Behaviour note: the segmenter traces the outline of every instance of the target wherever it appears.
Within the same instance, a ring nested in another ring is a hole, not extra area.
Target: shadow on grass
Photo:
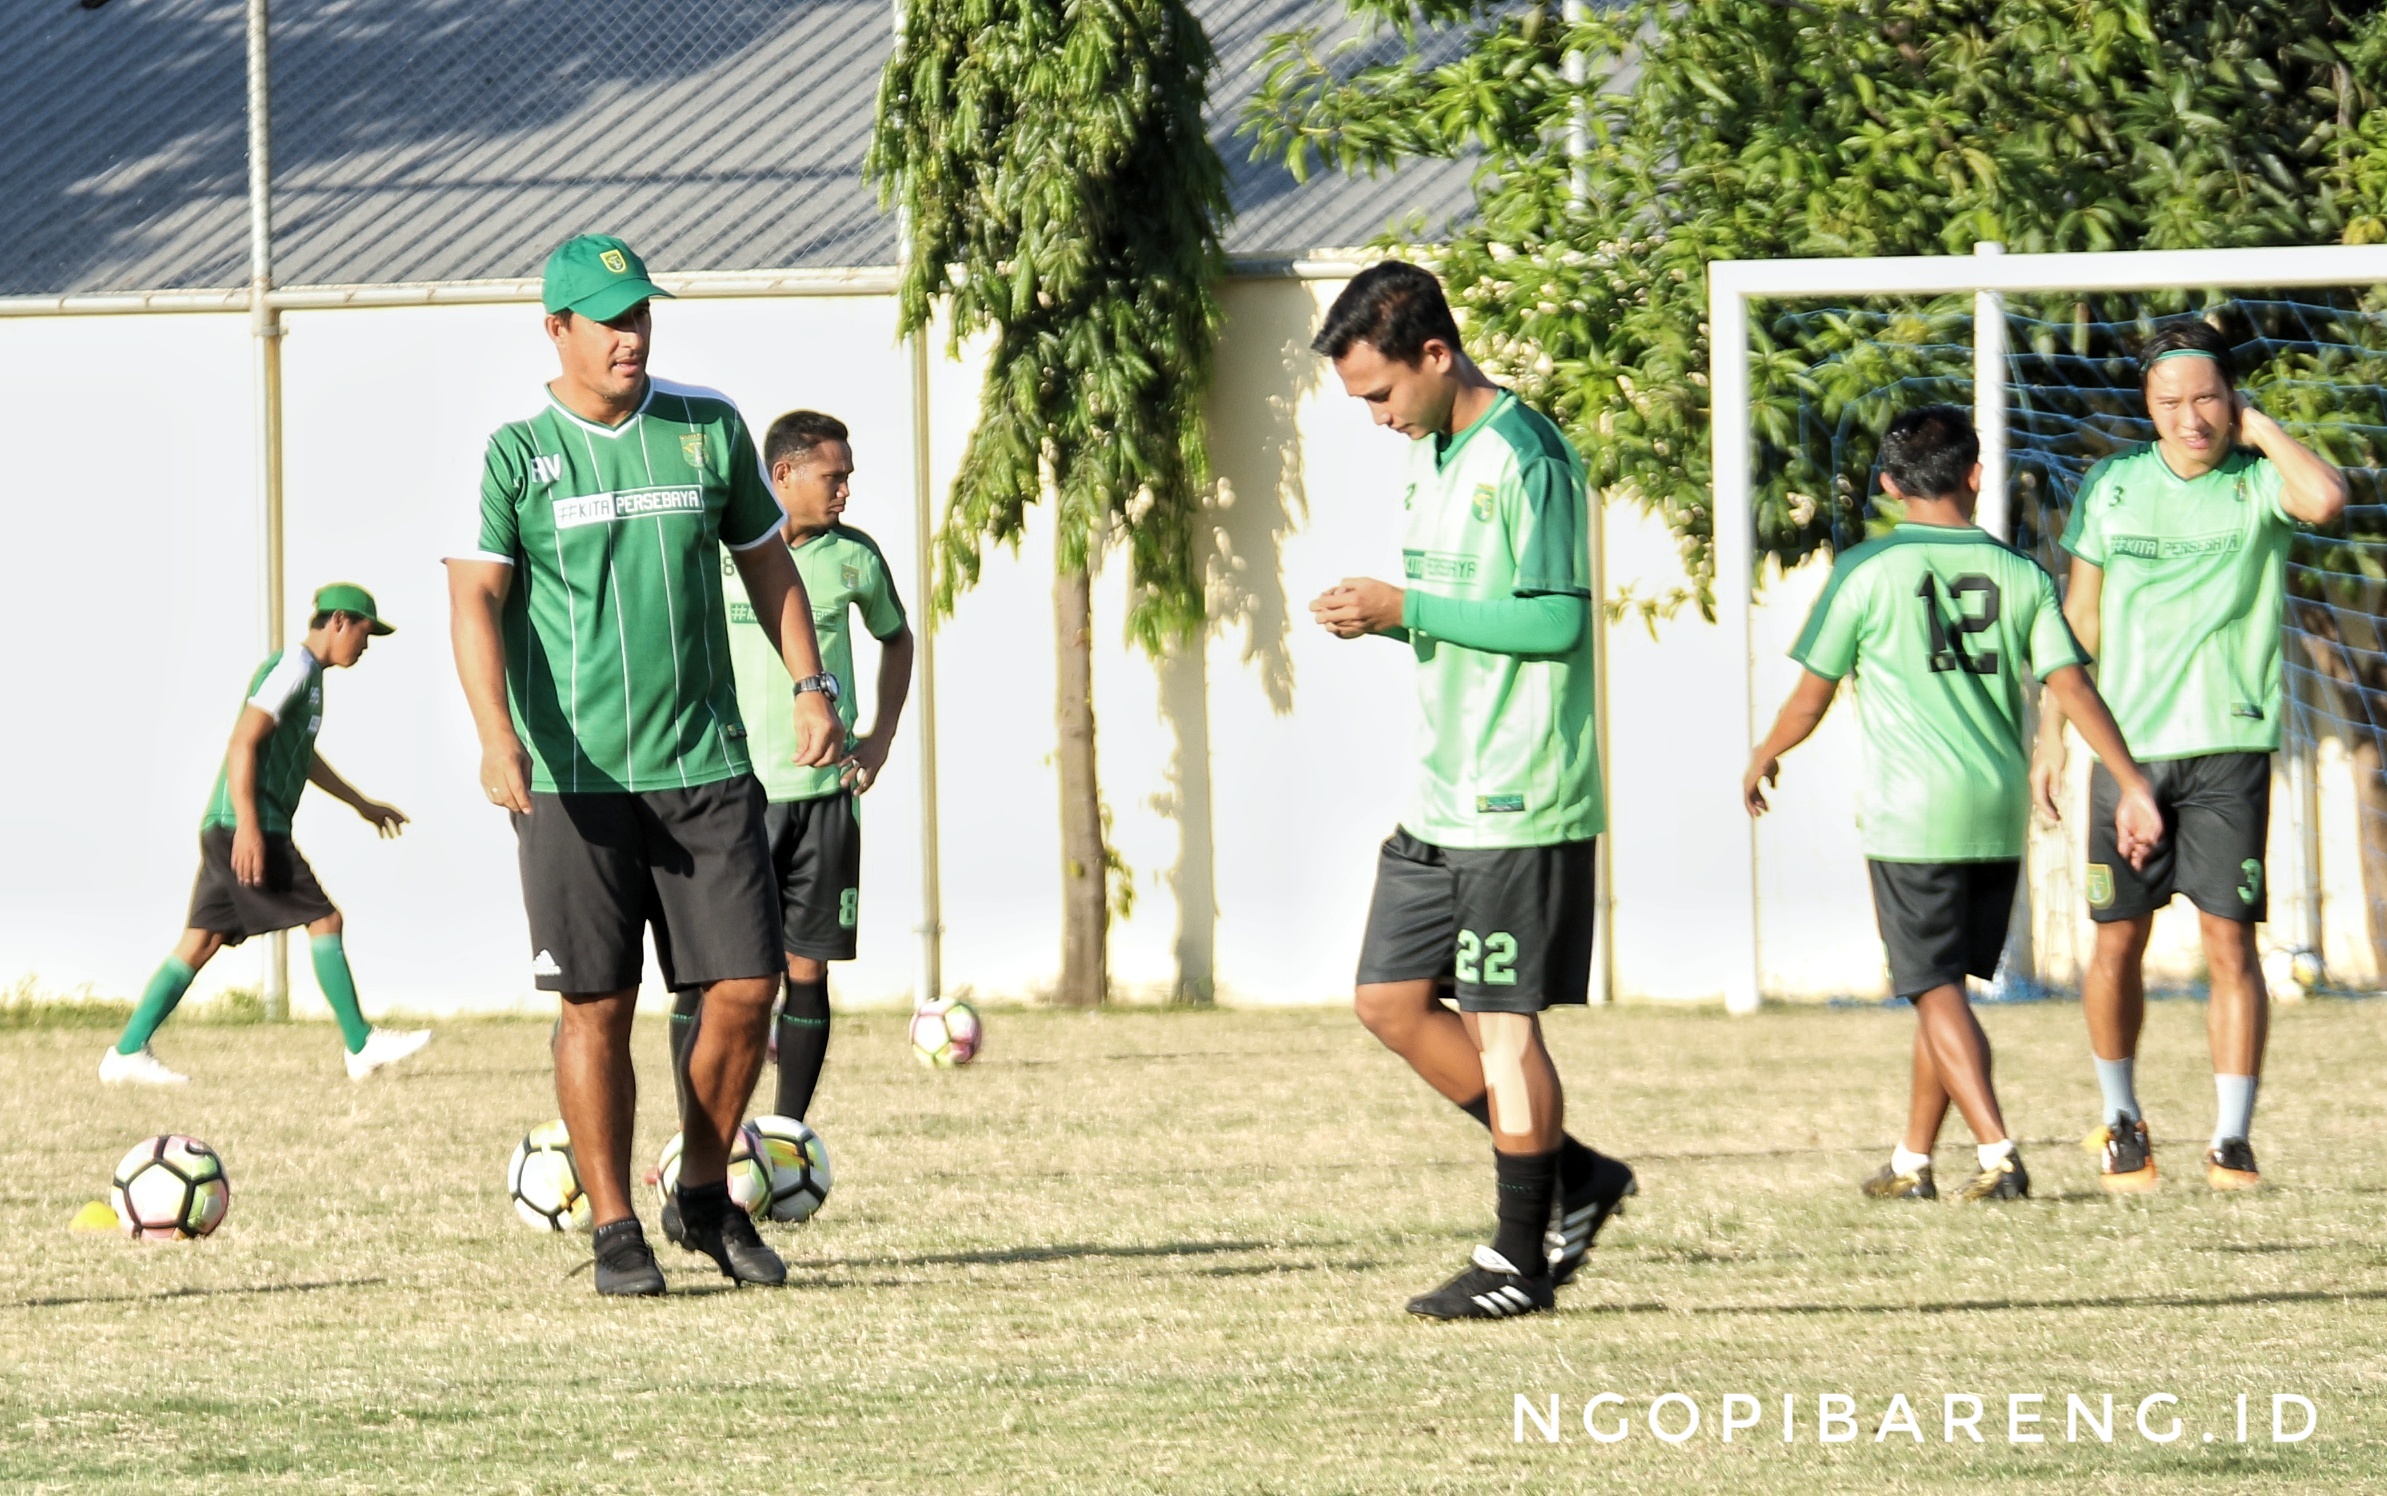
[[[807,1265],[820,1268],[891,1268],[956,1265],[1009,1265],[1085,1259],[1137,1259],[1252,1252],[1274,1249],[1276,1244],[1254,1241],[1218,1241],[1123,1245],[1073,1244],[1014,1248],[896,1258],[836,1259]],[[1312,1247],[1341,1243],[1311,1243]]]
[[[102,1304],[158,1302],[176,1300],[308,1292],[384,1285],[388,1280],[381,1277],[356,1278],[205,1288],[188,1287],[145,1293],[74,1295],[27,1298],[8,1302],[0,1306],[29,1309]]]
[[[1684,1314],[1698,1316],[1786,1315],[1791,1316],[1870,1315],[1918,1315],[2113,1309],[2199,1309],[2387,1301],[2387,1288],[2352,1290],[2287,1290],[2265,1293],[2154,1296],[2113,1296],[2048,1299],[1993,1299],[1905,1303],[1841,1304],[1790,1303],[1681,1306],[1651,1301],[1587,1306],[1582,1312],[1593,1314]]]

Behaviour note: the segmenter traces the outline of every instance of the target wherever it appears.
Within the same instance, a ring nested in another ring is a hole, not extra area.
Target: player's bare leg
[[[1563,1123],[1563,1091],[1543,1043],[1536,1014],[1470,1013],[1461,1015],[1463,1031],[1476,1045],[1493,1136],[1497,1183],[1498,1229],[1492,1244],[1476,1249],[1470,1267],[1440,1287],[1409,1302],[1411,1313],[1436,1319],[1503,1317],[1549,1309],[1555,1288],[1547,1238],[1560,1198],[1559,1177]]]
[[[2257,953],[2253,923],[2220,918],[2200,910],[2200,934],[2209,972],[2208,1038],[2215,1076],[2219,1115],[2206,1160],[2209,1184],[2216,1189],[2243,1189],[2260,1184],[2260,1177],[2249,1141],[2255,1090],[2261,1071],[2268,1034],[2268,993]]]
[[[675,1192],[679,1245],[712,1257],[724,1275],[742,1284],[777,1285],[785,1282],[785,1263],[761,1241],[747,1212],[731,1203],[726,1188],[727,1155],[764,1062],[771,1009],[781,979],[774,975],[718,981],[703,989],[703,1020],[686,1052],[688,1104],[682,1118],[683,1151],[681,1172]]]
[[[592,1208],[593,1228],[633,1217],[629,1188],[629,1163],[637,1085],[630,1052],[630,1035],[635,1011],[636,989],[603,994],[565,994],[553,1042],[558,1103],[571,1140],[579,1173]]]
[[[1404,1060],[1445,1098],[1465,1109],[1481,1102],[1487,1093],[1480,1051],[1463,1019],[1436,998],[1438,984],[1428,979],[1403,982],[1359,985],[1355,990],[1355,1011],[1363,1026]]]
[[[1929,990],[1913,1000],[1918,1019],[1918,1035],[1929,1053],[1937,1083],[1954,1103],[1979,1143],[1997,1143],[2008,1137],[1991,1078],[1990,1045],[1960,987],[1950,984]]]
[[[226,945],[225,937],[221,933],[189,928],[173,950],[174,957],[190,967],[194,973],[204,968]]]
[[[1563,1136],[1564,1097],[1561,1082],[1544,1045],[1537,1014],[1477,1013],[1459,1015],[1478,1057],[1478,1076],[1491,1103],[1494,1151],[1514,1154],[1543,1153],[1557,1148]]]
[[[189,927],[152,980],[118,1040],[103,1052],[98,1074],[103,1083],[172,1086],[187,1084],[190,1078],[165,1066],[149,1049],[152,1036],[178,1006],[198,972],[226,945],[223,934]]]
[[[2101,1187],[2112,1193],[2136,1193],[2156,1188],[2158,1177],[2143,1116],[2137,1113],[2133,1081],[2129,1080],[2143,1024],[2145,1007],[2143,961],[2153,921],[2151,915],[2096,924],[2096,942],[2083,981],[2083,1007],[2094,1058],[2099,1064],[2101,1086],[2109,1088],[2104,1128],[2089,1141],[2102,1147]],[[2129,1117],[2120,1116],[2125,1104],[2117,1092],[2126,1092]]]
[[[1918,1014],[1918,1021],[1914,1036],[1909,1118],[1901,1144],[1910,1154],[1931,1155],[1951,1100],[1947,1089],[1941,1084],[1929,1044]]]

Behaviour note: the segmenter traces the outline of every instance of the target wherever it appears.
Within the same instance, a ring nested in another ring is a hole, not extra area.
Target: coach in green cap
[[[780,971],[778,900],[765,823],[732,671],[720,555],[726,545],[758,622],[793,679],[794,762],[831,764],[843,745],[833,677],[823,672],[806,592],[779,532],[785,521],[741,414],[723,394],[648,376],[654,286],[638,256],[619,238],[585,234],[556,248],[545,266],[545,327],[561,366],[534,412],[489,439],[478,498],[448,558],[457,664],[482,746],[482,792],[514,818],[536,986],[563,999],[555,1050],[559,1104],[593,1208],[596,1288],[606,1294],[661,1294],[665,1283],[629,1201],[629,1157],[635,1088],[629,1044],[649,925],[667,986],[701,988],[707,1020],[689,1053],[676,1239],[740,1283],[781,1284],[786,1268],[726,1195],[726,1153],[760,1071]]]
[[[312,782],[354,809],[386,838],[397,836],[408,818],[396,808],[367,799],[335,773],[313,747],[323,719],[324,671],[357,664],[372,637],[392,634],[369,591],[352,583],[333,583],[315,593],[308,633],[297,646],[271,654],[254,672],[201,828],[202,860],[182,941],[155,973],[123,1035],[101,1060],[102,1081],[175,1086],[188,1080],[155,1058],[149,1041],[215,953],[248,937],[305,926],[319,985],[341,1026],[350,1078],[360,1079],[421,1049],[430,1032],[376,1029],[364,1019],[343,944],[344,921],[290,837],[294,813],[305,787]]]

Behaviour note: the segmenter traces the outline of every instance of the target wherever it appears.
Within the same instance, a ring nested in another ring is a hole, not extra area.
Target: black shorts
[[[855,959],[861,848],[857,804],[851,791],[829,796],[768,804],[765,819],[781,914],[781,944],[787,953],[822,961],[845,961]]]
[[[775,975],[785,968],[776,946],[776,895],[763,820],[765,801],[761,786],[749,775],[686,789],[632,793],[532,794],[533,813],[513,816],[533,956],[532,975],[540,990],[587,995],[635,989],[641,980],[644,930],[651,923],[666,986]]]
[[[1868,860],[1879,929],[1886,949],[1894,996],[1910,1000],[1943,984],[1962,988],[1967,974],[1985,979],[1995,974],[2010,926],[2021,863],[2017,860],[1925,863]]]
[[[1360,985],[1425,980],[1450,983],[1462,1011],[1536,1013],[1553,1006],[1586,1003],[1594,934],[1596,871],[1595,840],[1513,849],[1438,848],[1398,828],[1383,844],[1356,979]]]
[[[2267,918],[2267,890],[2264,877],[2272,765],[2266,752],[2208,754],[2143,764],[2165,819],[2165,839],[2151,852],[2144,870],[2134,870],[2119,854],[2114,820],[2119,786],[2102,764],[2093,767],[2085,890],[2094,921],[2109,922],[2149,916],[2183,893],[2202,912],[2233,921],[2260,922]]]
[[[202,864],[195,882],[186,927],[222,935],[227,945],[238,945],[251,936],[304,926],[338,912],[321,889],[310,866],[287,834],[265,833],[265,877],[260,887],[243,886],[233,873],[230,856],[235,832],[230,827],[207,827],[201,833]]]

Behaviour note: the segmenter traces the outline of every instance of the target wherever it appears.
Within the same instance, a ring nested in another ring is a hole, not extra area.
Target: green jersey
[[[269,656],[252,675],[243,709],[255,707],[274,719],[275,726],[257,746],[255,798],[260,831],[288,835],[314,760],[314,746],[322,722],[323,666],[302,646],[293,646]],[[231,795],[228,762],[221,768],[201,827],[238,829],[238,818]]]
[[[2135,759],[2146,761],[2219,753],[2276,751],[2282,702],[2281,630],[2286,559],[2296,523],[2282,505],[2282,479],[2274,463],[2250,451],[2233,451],[2218,468],[2191,480],[2179,479],[2153,445],[2111,456],[2093,467],[2080,486],[2062,543],[2070,553],[2105,570],[2100,597],[2100,688]]]
[[[837,709],[846,729],[846,752],[853,747],[852,729],[859,715],[848,611],[857,608],[872,637],[885,641],[905,628],[906,618],[885,559],[873,541],[860,531],[839,524],[791,549],[809,599],[823,669],[838,681]],[[793,683],[779,651],[772,647],[747,599],[741,596],[729,601],[731,651],[755,772],[772,802],[813,799],[839,792],[839,766],[808,767],[795,764],[796,742],[792,704]],[[733,561],[722,556],[723,581],[736,574]]]
[[[1863,751],[1862,842],[1868,858],[1897,862],[1948,862],[2014,859],[2025,851],[2029,753],[2025,738],[2025,672],[2041,678],[2064,666],[2090,663],[2062,615],[2053,580],[2038,564],[1976,528],[1907,524],[1841,555],[1790,654],[1811,673],[1835,682],[1855,671]]]
[[[1558,655],[1522,656],[1467,648],[1412,631],[1422,718],[1421,769],[1401,825],[1424,842],[1454,848],[1530,847],[1584,840],[1606,828],[1596,737],[1593,630],[1587,626],[1575,647]],[[1462,432],[1416,440],[1410,452],[1404,561],[1406,586],[1446,598],[1478,600],[1557,595],[1591,599],[1589,512],[1582,461],[1553,423],[1503,390],[1487,413]]]
[[[502,616],[510,710],[532,762],[532,788],[546,792],[632,792],[688,787],[734,777],[750,769],[725,623],[720,545],[743,551],[773,540],[783,519],[747,427],[732,402],[718,392],[651,379],[646,399],[632,417],[613,429],[582,420],[551,399],[539,414],[503,427],[491,437],[469,541],[454,557],[505,562],[516,569]]]

